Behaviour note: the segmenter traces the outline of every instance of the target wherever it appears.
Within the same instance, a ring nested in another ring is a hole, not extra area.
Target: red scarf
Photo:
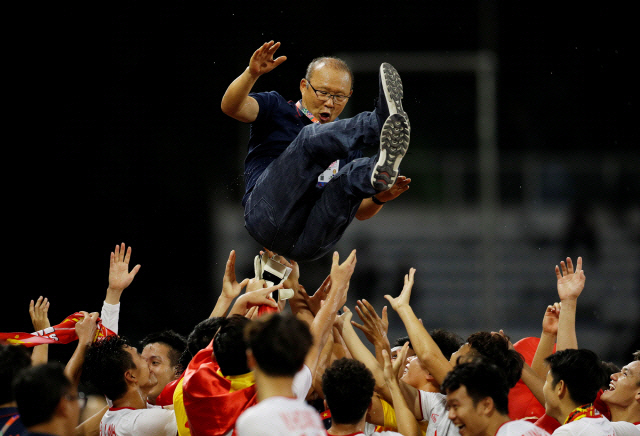
[[[68,316],[59,324],[33,333],[0,333],[0,342],[4,342],[15,345],[23,345],[27,347],[31,347],[43,344],[67,344],[78,339],[75,330],[75,324],[83,318],[82,312],[76,312]],[[114,335],[116,334],[102,325],[100,318],[98,318],[98,326],[94,340],[103,337]]]
[[[213,340],[208,347],[198,352],[190,362],[184,374],[183,385],[183,395],[184,405],[189,421],[189,427],[192,436],[221,436],[234,428],[237,419],[243,411],[257,403],[257,395],[255,385],[230,393],[231,382],[217,373],[219,366],[213,355]]]
[[[578,407],[571,412],[565,421],[564,424],[582,419],[583,418],[597,418],[602,416],[599,411],[595,408],[593,403],[588,404],[584,405]]]

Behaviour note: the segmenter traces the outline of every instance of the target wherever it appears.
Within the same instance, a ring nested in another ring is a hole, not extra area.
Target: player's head
[[[20,372],[16,378],[14,385],[14,390],[21,420],[24,426],[28,428],[44,424],[55,425],[66,430],[64,434],[72,434],[79,421],[80,409],[77,390],[64,373],[64,366],[57,362],[53,362],[28,368]]]
[[[437,388],[438,386],[436,381],[419,359],[414,355],[407,358],[407,362],[402,379],[404,382],[418,389],[422,389],[424,384],[428,382],[432,384]],[[456,334],[443,329],[434,329],[429,334],[445,356],[449,356],[459,348],[463,342],[462,338]]]
[[[576,407],[593,402],[599,390],[605,381],[606,374],[597,355],[593,351],[584,349],[567,349],[556,352],[545,359],[549,369],[543,391],[545,399],[545,408],[548,415],[563,421],[566,417],[562,415],[561,408],[572,410]]]
[[[141,356],[148,362],[150,370],[154,373],[158,381],[157,385],[150,391],[148,396],[151,400],[155,400],[168,383],[178,378],[185,368],[188,362],[183,361],[182,355],[186,356],[185,351],[187,342],[183,336],[171,330],[167,330],[147,335],[140,343],[142,350]]]
[[[213,353],[223,375],[230,376],[245,374],[250,372],[247,362],[246,349],[247,347],[244,338],[244,330],[246,326],[250,321],[245,317],[238,315],[233,315],[223,320],[218,331],[213,340]]]
[[[390,357],[393,362],[397,358],[400,351],[405,343],[409,343],[409,348],[407,354],[407,358],[415,356],[415,351],[414,351],[410,340],[408,336],[404,336],[397,338],[391,348],[391,355]]]
[[[640,350],[633,354],[634,360],[626,365],[618,372],[611,375],[610,378],[609,389],[603,392],[601,398],[610,408],[615,407],[625,409],[632,407],[636,408],[640,410]]]
[[[332,420],[337,424],[357,424],[363,419],[370,405],[375,385],[375,381],[371,372],[363,363],[353,359],[341,358],[333,362],[330,367],[325,370],[322,377],[322,388],[328,407],[331,411]]]
[[[302,96],[302,105],[308,110],[322,123],[334,121],[343,110],[353,90],[353,75],[349,67],[343,60],[333,57],[322,57],[314,59],[308,66],[305,77],[300,81],[300,89]],[[329,94],[336,96],[332,98]]]
[[[492,420],[498,420],[508,415],[508,396],[509,388],[502,371],[494,364],[481,357],[475,357],[457,365],[454,369],[447,374],[441,388],[447,396],[448,417],[458,428],[462,434],[473,436],[480,434],[491,424]]]
[[[250,354],[261,371],[269,376],[294,376],[302,367],[307,354],[313,343],[313,338],[307,325],[294,316],[287,314],[274,314],[259,318],[246,326],[245,337]]]
[[[127,339],[116,335],[112,335],[94,342],[87,350],[83,367],[83,377],[101,393],[113,401],[117,400],[124,396],[131,387],[138,388],[146,394],[157,384],[156,376],[149,369],[149,365],[135,348],[131,346]]]
[[[213,317],[211,318],[207,318],[196,325],[187,338],[187,346],[189,357],[190,359],[201,350],[205,348],[209,345],[225,319],[224,317]]]
[[[0,344],[0,405],[14,402],[14,398],[12,385],[17,373],[31,365],[31,358],[29,353],[25,347],[21,345],[6,345]]]
[[[481,331],[474,333],[468,337],[467,342],[460,347],[460,349],[451,355],[451,362],[454,366],[465,361],[480,356],[499,366],[505,375],[509,388],[514,387],[520,378],[524,362],[522,355],[509,347],[509,339],[505,336],[501,334]]]

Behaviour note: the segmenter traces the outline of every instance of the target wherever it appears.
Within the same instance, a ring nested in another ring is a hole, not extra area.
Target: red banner
[[[77,336],[75,330],[75,324],[84,317],[80,311],[66,317],[60,324],[32,333],[0,333],[0,342],[16,345],[23,345],[27,347],[31,347],[43,344],[66,344],[77,340]],[[98,326],[94,340],[111,335],[116,334],[102,325],[100,318],[98,318]]]

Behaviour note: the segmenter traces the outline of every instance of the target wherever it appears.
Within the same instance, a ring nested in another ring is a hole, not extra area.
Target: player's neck
[[[503,425],[511,420],[508,415],[504,415],[496,412],[495,417],[490,420],[489,424],[485,430],[482,436],[495,436],[499,428]]]
[[[129,388],[123,397],[113,401],[113,408],[122,408],[124,407],[136,409],[147,409],[147,395],[141,390],[137,387],[129,387]]]
[[[258,402],[262,401],[268,398],[277,396],[284,397],[295,398],[292,390],[293,376],[289,377],[275,377],[264,374],[263,372],[256,368],[255,372],[255,376],[257,391]]]
[[[636,422],[640,422],[640,403],[635,402],[629,407],[622,407],[615,405],[608,405],[611,413],[611,421],[624,421],[633,423]]]
[[[39,424],[28,428],[29,433],[44,433],[46,434],[63,436],[69,434],[70,429],[68,424],[62,419],[55,417],[48,422]]]
[[[333,420],[332,425],[327,431],[327,433],[334,436],[351,435],[355,433],[364,432],[366,415],[365,413],[362,420],[356,424],[339,424],[334,421]]]
[[[418,389],[422,391],[435,393],[439,393],[441,392],[440,387],[431,382],[427,381],[421,385]]]

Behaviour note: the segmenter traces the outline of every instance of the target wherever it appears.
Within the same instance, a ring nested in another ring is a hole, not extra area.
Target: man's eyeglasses
[[[336,104],[344,104],[351,97],[343,95],[335,95],[330,93],[326,91],[318,90],[315,89],[308,79],[306,79],[307,82],[311,87],[315,93],[318,99],[322,101],[326,101],[332,98]]]

